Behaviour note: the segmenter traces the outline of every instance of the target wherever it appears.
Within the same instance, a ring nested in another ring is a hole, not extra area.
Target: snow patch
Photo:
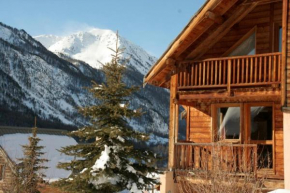
[[[94,165],[92,167],[93,171],[98,171],[100,169],[105,169],[105,166],[107,162],[108,162],[110,158],[109,156],[110,152],[110,148],[106,145],[104,146],[105,148],[101,153],[101,155],[99,159],[97,160],[96,161]]]

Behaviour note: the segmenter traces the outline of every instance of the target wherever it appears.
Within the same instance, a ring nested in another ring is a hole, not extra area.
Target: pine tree
[[[128,60],[121,60],[120,56],[124,50],[118,46],[118,35],[117,33],[116,48],[114,49],[108,48],[113,51],[112,59],[110,63],[103,64],[102,70],[105,76],[105,83],[97,84],[95,81],[89,90],[98,101],[96,105],[81,108],[81,113],[90,119],[91,124],[70,133],[71,136],[84,140],[84,143],[71,146],[64,147],[59,151],[67,155],[74,156],[76,159],[68,163],[60,163],[59,167],[73,172],[68,178],[60,180],[57,185],[69,192],[87,193],[96,192],[118,192],[127,189],[133,192],[143,189],[149,185],[156,184],[156,180],[146,175],[155,172],[155,168],[151,163],[155,160],[155,156],[152,152],[139,149],[134,146],[134,143],[147,141],[150,137],[144,133],[137,132],[129,125],[128,120],[139,117],[143,114],[140,109],[134,110],[129,108],[132,93],[137,91],[138,87],[135,86],[127,87],[123,80],[126,69],[125,65]]]
[[[45,177],[46,176],[42,173],[44,169],[48,169],[43,164],[49,160],[40,157],[45,154],[41,150],[45,147],[43,146],[39,146],[38,144],[40,140],[42,140],[37,137],[37,127],[35,126],[32,130],[32,136],[28,137],[29,143],[28,145],[22,145],[23,149],[24,157],[20,159],[17,159],[21,162],[16,167],[16,175],[15,177],[18,183],[17,182],[17,189],[21,189],[20,193],[37,193],[39,192],[37,186],[41,179]],[[21,184],[19,184],[20,181]]]

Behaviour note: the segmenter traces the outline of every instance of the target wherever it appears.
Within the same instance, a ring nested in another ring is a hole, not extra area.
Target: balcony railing
[[[175,143],[175,170],[197,170],[202,171],[217,170],[215,169],[236,173],[241,173],[250,172],[256,174],[257,170],[257,145],[253,144],[235,144],[207,143],[199,143],[201,144],[193,143]]]
[[[179,90],[194,89],[202,89],[225,88],[229,90],[233,87],[262,86],[272,85],[281,83],[281,53],[279,52],[277,53],[273,53],[261,54],[246,56],[240,56],[220,58],[208,59],[201,61],[184,61],[180,63],[177,68],[178,78],[178,86]]]

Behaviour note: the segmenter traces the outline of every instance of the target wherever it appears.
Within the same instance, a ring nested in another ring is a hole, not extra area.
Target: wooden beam
[[[281,98],[281,105],[285,107],[287,107],[286,98],[286,81],[287,79],[286,74],[287,50],[287,33],[288,15],[288,8],[289,0],[285,0],[283,1],[282,14],[282,57],[282,62],[281,81],[281,93],[282,91]]]
[[[174,152],[175,134],[175,129],[176,125],[175,120],[176,122],[176,116],[179,116],[177,115],[176,114],[176,109],[178,105],[175,104],[175,100],[177,95],[177,74],[175,74],[171,76],[170,85],[170,108],[169,131],[169,143],[168,162],[168,168],[169,170],[174,169]]]
[[[216,14],[211,11],[207,11],[209,12],[206,12],[205,17],[207,19],[209,19],[218,24],[222,24],[224,20],[225,19],[221,16]]]
[[[266,4],[271,3],[280,2],[283,0],[247,0],[242,4],[250,4],[254,2],[261,4]]]
[[[228,97],[228,92],[218,93],[207,93],[201,94],[197,93],[189,94],[183,93],[179,93],[179,99],[180,101],[185,100],[197,101],[204,100],[212,100],[221,99],[223,100],[230,99],[235,101],[240,100],[253,100],[253,101],[257,100],[261,100],[269,98],[270,99],[274,100],[274,97],[280,97],[281,93],[280,91],[264,91],[256,92],[256,93],[251,91],[247,92],[235,92],[234,90],[232,97]]]
[[[229,32],[232,26],[238,22],[243,18],[251,11],[256,7],[258,3],[255,2],[249,5],[242,5],[238,6],[231,16],[221,25],[209,36],[198,46],[186,57],[192,59],[197,59],[201,57],[203,55],[216,43]]]

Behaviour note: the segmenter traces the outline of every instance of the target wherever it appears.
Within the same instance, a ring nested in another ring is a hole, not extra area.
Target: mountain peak
[[[105,63],[110,61],[112,52],[109,48],[115,48],[116,40],[116,34],[112,30],[93,28],[83,31],[77,32],[70,35],[61,37],[52,35],[45,35],[35,36],[34,38],[41,42],[46,48],[55,53],[61,53],[69,56],[75,59],[84,61],[94,68],[98,69],[102,67],[100,63]],[[156,61],[156,58],[148,54],[145,50],[131,42],[120,36],[119,41],[119,46],[124,47],[125,51],[123,55],[124,58],[130,58],[129,66],[134,68],[138,71],[144,75],[150,68],[152,64]]]

